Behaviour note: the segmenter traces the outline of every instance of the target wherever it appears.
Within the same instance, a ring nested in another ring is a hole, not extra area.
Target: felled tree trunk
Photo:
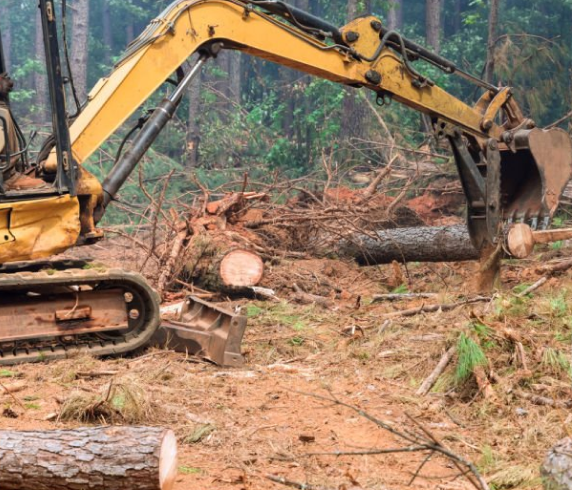
[[[362,265],[371,265],[389,263],[394,261],[447,262],[478,260],[480,255],[471,243],[468,231],[464,225],[457,226],[431,227],[402,228],[373,232],[372,236],[362,235],[354,235],[341,241],[338,248],[341,255],[354,258]]]
[[[43,431],[0,431],[0,488],[4,490],[64,490],[84,488],[92,490],[133,490],[170,490],[173,486],[177,471],[176,453],[176,439],[172,431],[158,428],[136,427],[104,427],[69,430]]]

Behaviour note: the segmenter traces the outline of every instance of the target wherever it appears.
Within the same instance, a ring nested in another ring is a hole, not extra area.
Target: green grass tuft
[[[467,380],[471,375],[475,367],[487,365],[487,358],[481,347],[473,340],[464,333],[461,333],[459,338],[457,347],[458,357],[457,368],[455,374],[455,378],[458,383],[461,383]]]

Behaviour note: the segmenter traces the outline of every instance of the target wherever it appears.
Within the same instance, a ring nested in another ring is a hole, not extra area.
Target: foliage
[[[242,54],[224,54],[209,63],[202,76],[199,114],[193,116],[198,121],[200,137],[198,168],[194,169],[199,180],[215,186],[231,178],[233,173],[248,170],[254,179],[268,177],[276,170],[295,178],[320,168],[322,153],[351,147],[348,134],[348,94],[351,89]],[[572,9],[571,0],[506,0],[501,3],[498,37],[495,41],[495,83],[512,85],[525,111],[541,125],[550,123],[569,111],[572,101],[572,31],[569,26]],[[97,0],[90,3],[88,86],[107,75],[127,44],[171,2],[165,0]],[[37,77],[43,73],[43,62],[36,52],[35,3],[4,0],[10,7],[10,19],[0,19],[1,29],[11,28],[11,72],[18,83],[12,97],[18,115],[29,121],[44,123]],[[482,76],[487,54],[489,2],[482,0],[444,0],[441,54],[469,73]],[[187,172],[189,101],[186,97],[175,120],[156,143],[145,167],[145,179],[160,185],[158,178],[174,168],[178,175]],[[420,145],[428,137],[420,128],[418,113],[396,103],[379,110],[399,144]],[[462,78],[449,75],[430,65],[415,61],[415,68],[435,81],[437,85],[468,103],[474,103],[482,92]],[[423,45],[425,33],[425,2],[403,0],[403,34]],[[347,22],[348,1],[308,0],[307,5],[311,12],[337,25]],[[391,5],[387,0],[353,1],[356,11],[361,14],[370,6],[373,14],[385,20]],[[366,109],[359,129],[360,137],[374,139],[379,137],[377,123],[370,111]],[[144,199],[134,181],[122,191],[122,199],[136,206],[145,206]],[[193,188],[191,179],[176,179],[174,194]],[[167,88],[163,87],[145,105],[144,109],[152,109]],[[103,147],[107,154],[115,154],[119,138]],[[108,171],[110,162],[95,170],[100,178]],[[99,155],[90,162],[90,169],[99,166]],[[341,151],[337,154],[342,161],[349,153]],[[357,153],[351,161],[366,159]],[[111,33],[105,41],[106,23]],[[232,93],[231,83],[237,86],[238,93]],[[231,73],[238,74],[239,80],[231,80]],[[116,222],[120,218],[111,216],[109,222]],[[231,72],[231,65],[238,66],[238,71]]]
[[[479,366],[483,366],[487,365],[487,359],[481,347],[470,337],[466,333],[461,333],[457,344],[458,360],[455,375],[457,382],[461,383],[467,380],[472,374],[474,369]]]

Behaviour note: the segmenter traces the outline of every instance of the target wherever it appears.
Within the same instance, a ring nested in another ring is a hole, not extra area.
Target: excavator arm
[[[237,50],[341,84],[369,89],[377,94],[378,102],[382,104],[392,99],[430,116],[437,136],[450,141],[462,184],[467,197],[469,227],[474,244],[479,248],[495,242],[504,224],[513,221],[527,222],[534,228],[547,226],[556,209],[562,192],[572,173],[572,146],[569,136],[562,130],[545,131],[534,127],[534,122],[524,117],[509,87],[497,88],[461,71],[452,63],[385,28],[380,20],[371,16],[358,18],[340,29],[307,13],[279,1],[251,0],[181,0],[173,3],[132,43],[109,77],[101,79],[89,94],[87,104],[70,129],[73,157],[79,165],[85,162],[173,73],[178,72],[191,55],[199,53],[199,62],[191,72],[179,77],[179,88],[155,110],[124,157],[118,161],[103,184],[104,193],[92,202],[90,209],[97,220],[162,128],[172,116],[190,79],[203,62],[223,49]],[[415,60],[427,61],[448,73],[457,73],[480,87],[483,96],[472,107],[443,90],[413,67]],[[94,193],[95,185],[82,185],[81,178],[77,193]],[[53,155],[44,167],[49,170],[55,166]],[[91,215],[81,223],[91,221]]]

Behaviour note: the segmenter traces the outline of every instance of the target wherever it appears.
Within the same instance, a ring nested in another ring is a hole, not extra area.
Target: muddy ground
[[[332,260],[294,260],[277,258],[267,270],[266,286],[275,286],[280,302],[240,300],[227,303],[250,317],[243,348],[247,361],[243,369],[224,369],[168,351],[152,350],[139,358],[103,360],[79,358],[0,370],[0,381],[5,385],[25,381],[25,389],[2,397],[1,429],[50,429],[90,424],[125,423],[168,426],[175,430],[180,444],[179,476],[175,488],[228,490],[286,488],[267,479],[269,474],[322,488],[400,489],[405,488],[450,489],[473,488],[448,459],[434,454],[419,470],[428,453],[417,452],[359,455],[335,454],[404,447],[409,444],[337,401],[353,406],[400,431],[428,431],[454,453],[473,462],[493,488],[540,488],[539,467],[549,446],[572,432],[572,417],[566,407],[571,398],[570,350],[572,329],[572,280],[570,271],[553,275],[541,288],[522,297],[518,294],[544,274],[540,267],[569,258],[572,248],[563,243],[538,251],[531,260],[503,263],[503,288],[488,300],[446,311],[403,316],[391,314],[415,307],[463,301],[476,266],[470,263],[364,267]],[[80,254],[104,255],[108,263],[136,268],[132,246],[125,242],[110,240]],[[456,344],[459,351],[427,396],[415,395],[419,386],[437,364],[445,351]],[[332,307],[296,304],[289,286],[295,281],[311,293],[331,297]],[[391,292],[436,292],[432,299],[372,302],[375,294]],[[483,367],[492,383],[488,396],[477,384],[467,359]],[[90,411],[112,383],[111,410]],[[461,350],[461,343],[475,349],[477,354]],[[553,406],[539,405],[541,398],[553,401]]]

